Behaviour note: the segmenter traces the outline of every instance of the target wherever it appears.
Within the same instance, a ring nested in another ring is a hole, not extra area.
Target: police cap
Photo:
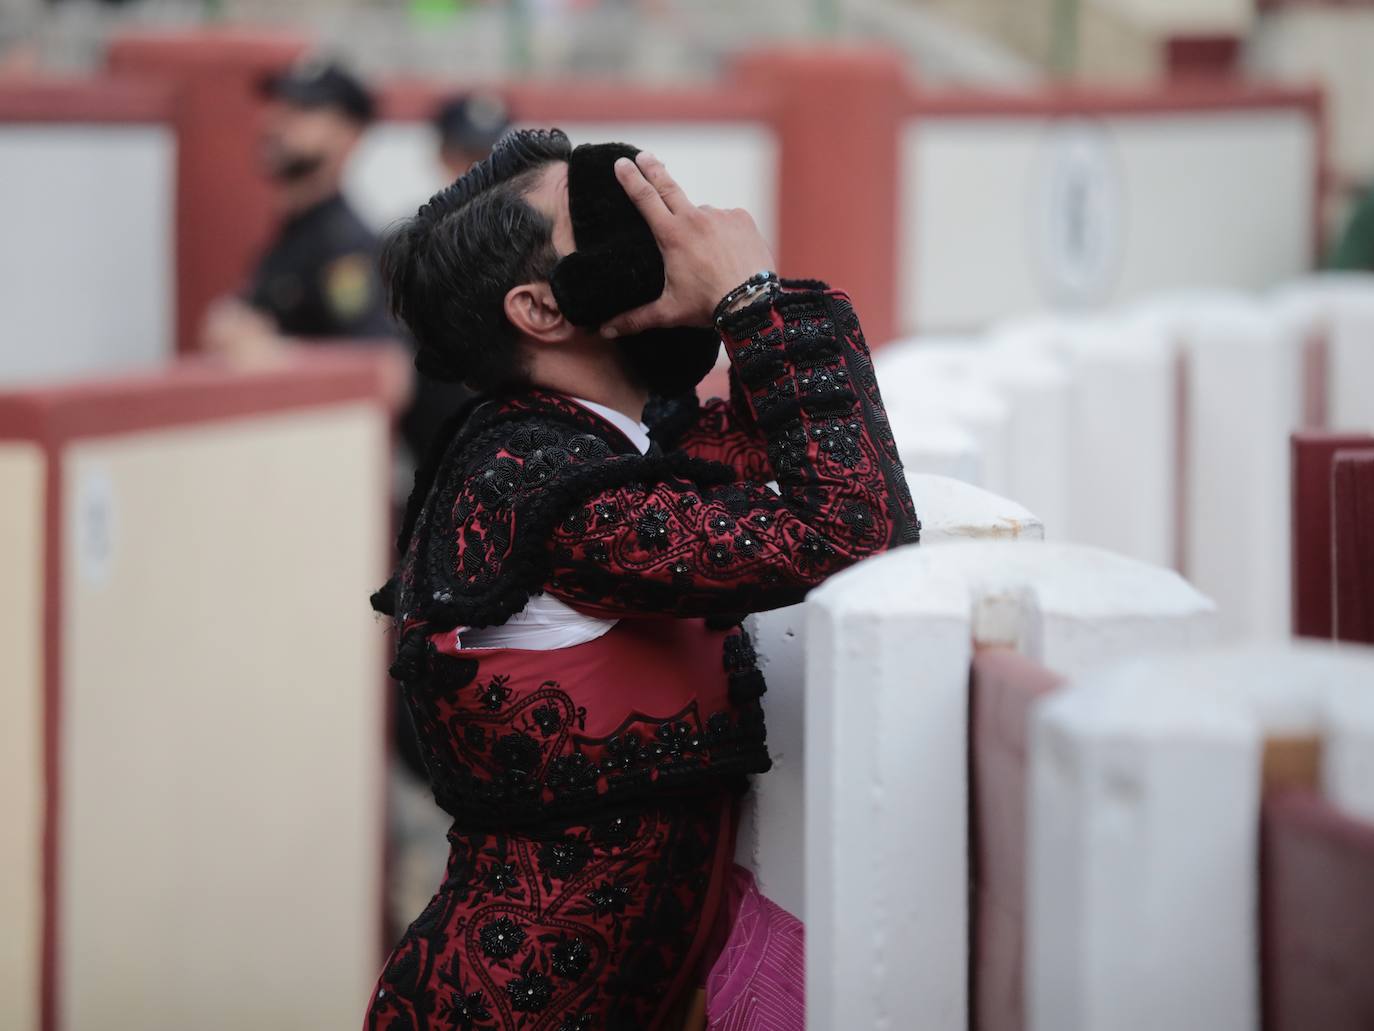
[[[442,104],[434,116],[433,123],[439,135],[442,146],[473,152],[488,152],[511,126],[508,109],[500,97],[490,93],[479,92],[453,98]]]
[[[262,87],[264,95],[303,107],[334,108],[361,125],[373,120],[375,104],[372,96],[361,81],[338,63],[317,58],[308,58],[294,64],[288,69],[264,80]]]

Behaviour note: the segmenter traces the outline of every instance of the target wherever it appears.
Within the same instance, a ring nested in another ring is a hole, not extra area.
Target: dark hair
[[[417,345],[416,365],[421,372],[439,379],[461,381],[477,390],[489,390],[524,377],[522,362],[516,344],[516,332],[504,313],[504,297],[513,286],[549,278],[559,257],[552,245],[552,223],[522,196],[546,164],[569,159],[572,147],[565,133],[555,130],[517,130],[502,138],[491,154],[421,207],[415,216],[392,229],[383,245],[381,268],[393,316],[407,327]]]

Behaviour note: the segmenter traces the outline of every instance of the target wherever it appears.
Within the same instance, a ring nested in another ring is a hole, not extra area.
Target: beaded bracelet
[[[779,289],[779,278],[777,272],[770,270],[762,270],[729,292],[716,307],[713,314],[713,322],[719,327],[738,302],[747,298],[751,300],[757,295],[766,292],[771,298]]]

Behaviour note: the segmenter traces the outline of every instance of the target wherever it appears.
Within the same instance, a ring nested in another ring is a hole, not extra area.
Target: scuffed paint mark
[[[1024,532],[1040,528],[1038,523],[1025,524],[1022,520],[1008,517],[1000,517],[996,523],[987,523],[941,526],[935,528],[944,534],[975,539],[1015,539],[1021,537]]]

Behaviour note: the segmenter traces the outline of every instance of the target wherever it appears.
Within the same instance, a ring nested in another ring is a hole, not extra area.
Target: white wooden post
[[[1070,387],[1066,451],[1067,521],[1061,526],[1050,523],[1054,538],[1094,545],[1161,566],[1175,564],[1177,391],[1174,353],[1161,334],[1125,317],[1088,320],[1039,319],[1004,325],[993,333],[993,362],[1002,354],[1044,354],[1063,366]]]
[[[1030,1031],[1253,1031],[1258,1025],[1258,825],[1265,736],[1326,736],[1323,790],[1334,803],[1358,815],[1374,811],[1374,696],[1374,650],[1309,645],[1138,657],[1084,675],[1040,704],[1032,728],[1027,901],[1027,999]]]
[[[956,479],[970,484],[982,485],[982,458],[977,438],[968,430],[953,420],[935,415],[925,416],[909,409],[889,410],[889,419],[901,460],[908,475],[927,474]]]
[[[980,456],[980,485],[996,493],[1011,494],[1011,410],[1009,404],[983,373],[980,342],[974,338],[918,338],[885,347],[874,359],[884,399],[894,420],[934,420],[954,423],[965,428],[976,439]]]
[[[752,616],[748,625],[769,686],[765,698],[770,750],[775,766],[766,776],[757,778],[742,815],[736,859],[753,871],[762,891],[788,911],[804,915],[805,797],[804,727],[805,701],[805,606],[797,605]],[[913,474],[907,479],[923,523],[921,547],[950,542],[997,539],[1039,540],[1044,529],[1037,517],[1021,506],[963,482],[940,476]]]
[[[1299,351],[1304,363],[1304,376],[1311,426],[1336,430],[1362,430],[1374,427],[1374,274],[1342,273],[1308,277],[1285,285],[1271,298],[1271,306],[1289,340],[1289,346]]]
[[[1212,605],[1175,574],[1099,550],[1068,545],[991,541],[951,548],[906,548],[861,564],[814,591],[807,603],[806,708],[808,1015],[811,1027],[959,1029],[967,1023],[967,689],[974,641],[1015,644],[1053,669],[1071,674],[1131,647],[1192,645],[1211,637]]]
[[[1251,299],[1204,295],[1197,299],[1161,299],[1143,318],[1178,346],[1183,364],[1185,455],[1182,477],[1184,503],[1182,569],[1191,581],[1217,600],[1225,638],[1279,638],[1289,633],[1288,436],[1299,424],[1301,359],[1272,315]]]

